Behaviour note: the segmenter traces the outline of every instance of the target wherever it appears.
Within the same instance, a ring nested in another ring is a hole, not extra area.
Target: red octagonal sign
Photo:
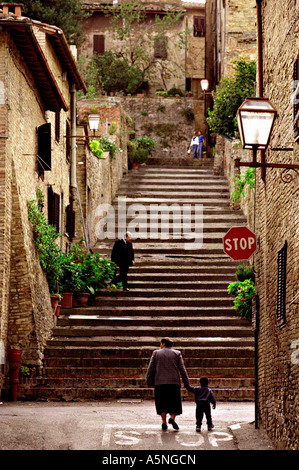
[[[224,252],[228,255],[234,260],[248,260],[255,252],[257,248],[256,237],[254,233],[246,227],[232,227],[226,234],[223,238]]]

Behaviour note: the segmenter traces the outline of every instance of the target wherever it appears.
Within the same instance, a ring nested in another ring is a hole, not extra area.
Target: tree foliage
[[[208,116],[207,121],[212,135],[221,134],[233,138],[238,136],[238,130],[236,118],[237,111],[240,106],[247,97],[255,95],[254,90],[254,86],[256,79],[256,65],[255,61],[247,61],[243,58],[233,61],[233,72],[230,76],[226,76],[221,79],[220,84],[216,87],[216,91],[213,95],[214,101],[214,108],[208,110]]]
[[[81,4],[80,0],[23,0],[21,2],[24,6],[24,10],[23,15],[35,20],[52,25],[54,25],[62,29],[66,37],[67,41],[71,44],[78,44],[82,36],[83,31],[81,30],[82,24],[87,15],[81,8]],[[14,0],[8,0],[8,3],[15,3]]]

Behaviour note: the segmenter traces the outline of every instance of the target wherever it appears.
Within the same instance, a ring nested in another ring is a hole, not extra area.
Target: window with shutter
[[[202,17],[194,16],[193,21],[193,33],[195,37],[205,37],[206,27],[205,17],[204,16]]]
[[[94,35],[93,39],[94,43],[94,47],[93,48],[94,53],[98,53],[99,55],[103,55],[105,51],[105,36],[103,35]]]
[[[70,125],[67,119],[66,124],[66,158],[67,162],[70,162],[71,154],[71,140],[70,138],[71,134],[71,130]]]
[[[278,264],[278,270],[277,293],[277,324],[281,327],[285,325],[286,319],[285,315],[286,311],[286,278],[287,256],[287,240],[280,251],[279,249],[277,262]]]
[[[60,195],[54,193],[52,188],[51,185],[48,189],[48,221],[50,225],[54,225],[56,227],[57,231],[58,232],[59,232],[60,226]]]
[[[167,37],[163,36],[155,39],[154,44],[155,58],[167,59]]]
[[[293,79],[294,81],[294,91],[296,90],[299,83],[299,55],[294,63]],[[299,111],[299,91],[297,91],[297,92],[294,96],[294,104],[293,108],[294,116],[294,121]],[[299,118],[297,118],[295,122],[294,127],[295,132],[299,133]]]
[[[60,111],[59,111],[55,113],[55,139],[58,143],[60,140]]]
[[[75,213],[71,204],[67,206],[66,211],[66,231],[68,234],[71,241],[75,234]]]
[[[51,171],[51,123],[47,123],[38,127],[37,134],[38,132],[38,172]]]

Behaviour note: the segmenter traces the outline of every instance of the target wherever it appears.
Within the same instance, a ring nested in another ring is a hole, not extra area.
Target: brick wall
[[[299,340],[299,306],[291,301],[299,291],[299,203],[299,176],[292,171],[286,172],[293,181],[287,183],[283,181],[287,175],[282,170],[267,169],[265,182],[257,178],[256,218],[260,244],[260,248],[256,255],[257,285],[260,303],[259,366],[259,413],[260,423],[268,432],[278,449],[298,449],[298,429],[299,403],[298,397],[299,367],[293,356],[295,342]],[[293,152],[283,152],[267,151],[266,160],[270,162],[298,163],[299,149],[294,141],[295,135],[292,128],[293,114],[293,105],[289,107],[293,84],[293,65],[298,55],[298,34],[294,1],[270,0],[262,4],[264,47],[264,95],[270,99],[278,111],[278,116],[272,136],[271,147],[276,137],[275,147],[282,147],[283,143],[288,140],[287,146],[295,148]],[[286,295],[286,323],[281,329],[276,320],[277,302],[277,253],[286,240],[288,244],[287,255]]]

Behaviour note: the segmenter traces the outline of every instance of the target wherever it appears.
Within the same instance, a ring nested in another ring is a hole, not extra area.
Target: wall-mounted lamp
[[[277,111],[272,104],[267,98],[247,98],[239,108],[236,116],[241,142],[244,149],[251,149],[253,152],[253,162],[241,162],[239,158],[235,160],[235,166],[237,167],[244,166],[265,168],[269,167],[270,168],[299,169],[299,165],[275,163],[257,162],[256,158],[258,150],[264,150],[268,147],[275,119],[277,115]],[[272,149],[284,151],[286,149]]]
[[[201,83],[200,81],[201,85],[202,91],[206,92],[208,90],[209,86],[209,81],[207,79],[203,79],[202,81],[201,79]]]
[[[98,132],[100,121],[101,123],[100,115],[96,114],[89,114],[88,117],[88,122],[90,130],[93,132],[93,135],[78,136],[74,136],[68,135],[64,137],[68,139],[74,138],[79,141],[88,141],[88,138],[91,137],[95,137],[95,134],[97,130]]]
[[[100,121],[100,116],[97,114],[90,114],[88,117],[89,127],[90,129],[93,133],[95,136],[95,132],[98,130]]]

